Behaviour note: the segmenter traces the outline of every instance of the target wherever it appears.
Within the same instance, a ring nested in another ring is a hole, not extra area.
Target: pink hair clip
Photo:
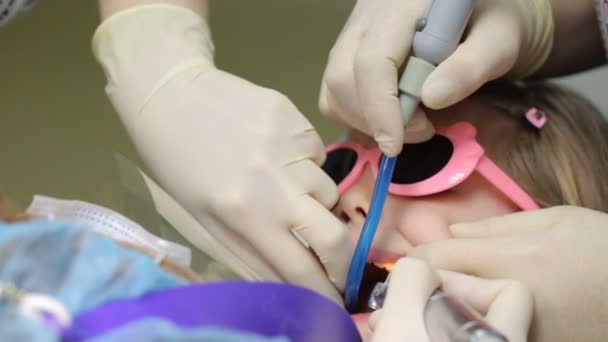
[[[525,116],[528,121],[534,126],[539,129],[540,129],[546,124],[547,120],[547,116],[545,112],[535,107],[531,107],[526,113]]]

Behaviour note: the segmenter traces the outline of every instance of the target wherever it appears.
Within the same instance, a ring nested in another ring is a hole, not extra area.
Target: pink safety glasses
[[[446,128],[438,128],[437,133],[432,139],[426,142],[417,144],[406,144],[397,160],[393,177],[389,189],[390,194],[405,196],[424,196],[438,193],[455,187],[476,171],[523,210],[539,209],[539,205],[512,179],[487,157],[483,149],[476,141],[476,128],[468,122],[458,122]],[[327,159],[323,167],[325,171],[338,185],[339,194],[342,194],[359,179],[369,162],[374,178],[378,176],[378,169],[382,151],[378,148],[367,149],[356,143],[347,141],[327,146]]]

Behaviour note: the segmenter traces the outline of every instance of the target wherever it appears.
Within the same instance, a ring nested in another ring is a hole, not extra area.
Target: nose
[[[363,200],[356,200],[351,198],[343,204],[342,209],[339,214],[339,219],[348,225],[352,225],[358,228],[361,228],[367,216],[367,208],[370,206],[364,202],[367,202]]]
[[[339,219],[352,228],[358,231],[361,229],[367,216],[371,200],[373,189],[373,178],[370,170],[368,168],[358,181],[354,184],[345,192],[340,197],[338,217]]]

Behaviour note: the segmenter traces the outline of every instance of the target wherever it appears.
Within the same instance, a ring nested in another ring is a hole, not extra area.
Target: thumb
[[[433,125],[422,108],[418,107],[412,118],[405,127],[405,134],[404,143],[412,144],[419,143],[427,141],[432,138],[435,133],[435,129]]]
[[[481,274],[485,275],[495,267],[497,260],[502,254],[496,252],[501,250],[502,241],[497,239],[452,239],[450,240],[442,240],[419,246],[408,252],[408,258],[411,257],[425,260],[431,264],[433,268],[475,275]]]
[[[530,326],[534,304],[532,294],[526,286],[519,282],[511,280],[491,280],[448,271],[439,271],[443,292],[471,306],[480,313],[485,314],[486,322],[508,337],[509,341],[524,341]]]
[[[484,84],[505,74],[515,62],[518,54],[519,41],[517,39],[517,28],[507,29],[512,23],[502,9],[483,10],[477,17],[471,19],[474,24],[471,28],[466,40],[458,47],[454,53],[438,66],[423,85],[422,94],[423,103],[430,108],[435,109],[445,108],[462,100],[477,90]],[[488,48],[489,44],[497,41],[501,43]]]
[[[440,285],[440,279],[436,272],[425,262],[418,260],[403,258],[396,263],[390,275],[384,306],[380,313],[370,319],[370,327],[373,331],[372,342],[397,341],[429,341],[425,326],[423,313],[429,297]]]
[[[471,223],[464,223],[451,225],[449,229],[454,237],[458,239],[467,238],[471,239],[476,238],[487,238],[519,234],[548,228],[562,221],[571,211],[570,207],[560,206],[547,209],[519,212],[503,216],[494,217]]]

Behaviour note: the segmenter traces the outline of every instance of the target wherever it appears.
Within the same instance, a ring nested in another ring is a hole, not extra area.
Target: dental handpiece
[[[399,83],[399,97],[404,124],[407,125],[420,103],[422,85],[433,70],[456,50],[477,0],[433,0],[426,16],[417,22],[413,45],[413,55],[408,62]],[[436,291],[428,301],[425,311],[425,322],[429,336],[433,342],[451,341],[456,342],[506,342],[507,338],[484,322],[475,312],[451,297]],[[395,159],[383,155],[369,211],[358,242],[348,274],[345,299],[347,308],[351,311],[356,306],[365,264],[381,214],[394,168]],[[373,309],[381,308],[386,292],[387,282],[377,284],[369,300],[368,306]]]
[[[424,318],[427,333],[431,341],[436,342],[509,342],[506,337],[486,323],[476,312],[452,297],[439,291],[435,291],[428,301],[425,309]],[[388,285],[386,281],[384,283],[377,283],[368,301],[368,308],[375,310],[382,309]]]
[[[414,37],[413,48],[414,56],[410,58],[399,84],[401,109],[404,121],[407,125],[420,102],[422,85],[434,68],[454,52],[459,43],[475,4],[475,0],[434,0],[431,5],[426,17],[419,20],[417,24],[417,32]],[[435,291],[428,301],[425,309],[424,318],[427,332],[432,342],[508,342],[507,338],[489,325],[473,310],[451,297],[439,291]],[[369,308],[376,310],[382,308],[388,285],[386,281],[376,285],[368,302]]]
[[[433,0],[425,17],[418,19],[416,26],[416,33],[413,40],[413,55],[409,60],[399,82],[399,95],[402,116],[406,126],[420,103],[421,91],[423,84],[434,69],[454,52],[459,44],[474,7],[476,0]]]
[[[439,64],[455,51],[459,43],[475,4],[476,0],[433,0],[425,17],[418,20],[416,27],[417,31],[413,40],[413,55],[409,60],[399,82],[399,97],[403,121],[406,126],[415,112],[420,102],[422,85],[435,68]],[[345,304],[347,309],[352,312],[357,306],[365,266],[376,230],[378,226],[396,163],[396,157],[388,157],[385,153],[382,157],[369,209],[349,268],[345,290]]]

